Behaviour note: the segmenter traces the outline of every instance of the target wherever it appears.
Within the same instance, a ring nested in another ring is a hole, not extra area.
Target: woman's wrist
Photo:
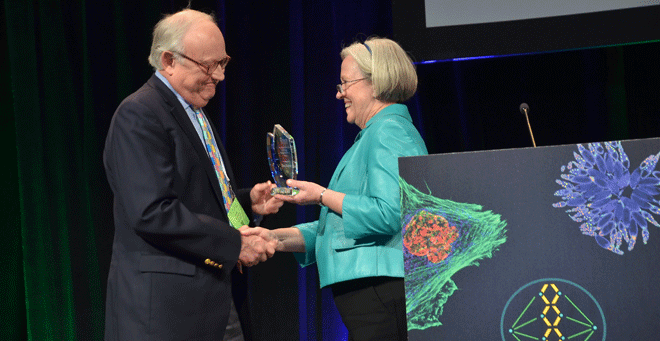
[[[323,188],[323,189],[320,194],[319,201],[318,199],[318,204],[321,206],[325,206],[327,205],[323,204],[323,196],[325,192],[327,189],[328,188]]]

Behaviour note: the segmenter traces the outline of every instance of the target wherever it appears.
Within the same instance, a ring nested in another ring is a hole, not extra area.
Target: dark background
[[[110,118],[121,100],[141,86],[153,72],[147,61],[152,28],[162,15],[182,9],[188,2],[171,0],[85,2],[64,0],[5,1],[1,7],[0,44],[7,53],[0,54],[3,164],[1,201],[4,238],[0,239],[2,303],[1,335],[8,340],[102,340],[103,331],[104,297],[113,233],[111,206],[112,198],[102,165],[102,150]],[[192,1],[195,9],[215,12],[226,40],[228,54],[232,56],[225,79],[208,109],[212,120],[221,130],[238,182],[245,187],[269,179],[264,136],[278,122],[297,139],[301,179],[327,184],[338,161],[352,143],[359,128],[346,123],[343,102],[335,100],[335,86],[339,81],[341,47],[373,35],[393,37],[391,2],[333,0],[276,2]],[[420,81],[418,94],[407,103],[431,154],[526,147],[531,145],[524,116],[517,111],[521,102],[528,102],[536,142],[539,146],[658,136],[660,95],[660,42],[551,53],[416,65]],[[299,269],[291,255],[282,254],[247,271],[244,310],[253,323],[249,337],[256,340],[334,340],[346,337],[328,291],[318,289],[316,268]],[[315,219],[319,208],[288,206],[279,214],[264,221],[265,227],[281,227]]]

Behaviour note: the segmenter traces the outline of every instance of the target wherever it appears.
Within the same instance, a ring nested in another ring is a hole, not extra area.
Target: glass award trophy
[[[294,139],[285,129],[276,123],[272,133],[267,133],[267,145],[268,159],[272,176],[277,187],[271,190],[271,195],[279,194],[288,195],[295,195],[300,191],[296,188],[288,187],[285,180],[292,179],[297,179],[298,170],[297,159],[297,154]]]

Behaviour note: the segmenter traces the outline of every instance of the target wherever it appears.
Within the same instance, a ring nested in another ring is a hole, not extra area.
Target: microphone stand
[[[529,107],[526,103],[522,103],[520,106],[520,111],[525,115],[528,127],[532,141],[534,147],[536,147],[536,146],[530,123],[529,120],[528,113]]]

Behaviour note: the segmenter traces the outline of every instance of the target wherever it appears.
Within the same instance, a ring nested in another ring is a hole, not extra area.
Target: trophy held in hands
[[[267,133],[267,149],[270,168],[272,176],[277,187],[271,190],[271,195],[279,194],[288,195],[295,195],[300,191],[296,188],[288,187],[286,183],[287,179],[297,179],[298,172],[297,157],[295,142],[292,136],[283,128],[279,124],[275,124],[274,128],[272,133]]]

